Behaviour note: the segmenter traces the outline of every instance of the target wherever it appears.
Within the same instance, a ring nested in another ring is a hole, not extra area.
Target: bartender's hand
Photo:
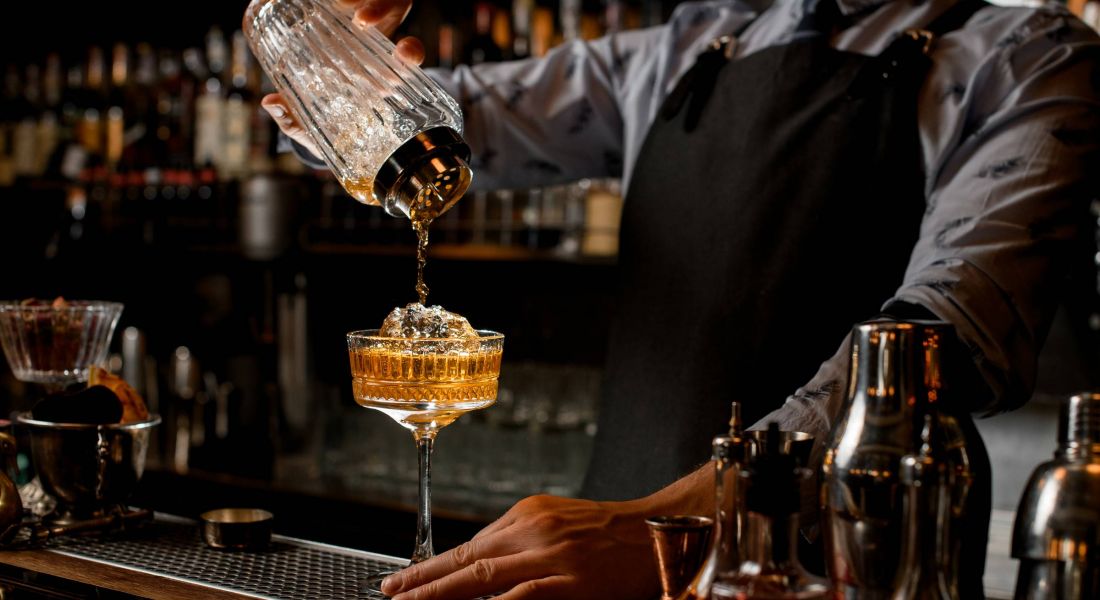
[[[355,7],[355,22],[367,25],[372,25],[388,36],[392,36],[412,8],[412,0],[336,0],[341,4]],[[304,147],[316,156],[321,156],[319,152],[306,131],[290,112],[286,102],[279,93],[266,95],[260,103],[287,136]],[[424,46],[417,38],[407,37],[396,42],[396,56],[409,63],[418,65],[424,61]]]
[[[643,501],[605,503],[536,495],[523,500],[465,544],[389,577],[382,583],[382,591],[396,600],[464,600],[498,592],[502,600],[537,599],[647,599],[660,595],[653,549],[644,520],[650,507]]]

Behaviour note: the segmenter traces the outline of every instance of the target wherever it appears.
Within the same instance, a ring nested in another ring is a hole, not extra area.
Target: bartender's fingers
[[[555,600],[566,597],[570,597],[566,592],[572,579],[566,576],[559,575],[540,579],[527,581],[515,587],[506,593],[497,596],[496,600]]]
[[[391,36],[408,15],[412,5],[410,0],[339,0],[343,4],[355,7],[355,22],[364,25],[372,25],[387,36]],[[424,61],[425,53],[423,44],[418,38],[406,37],[396,42],[396,56],[409,63],[419,65]]]
[[[355,5],[355,20],[364,24],[374,26],[387,36],[391,36],[407,16],[412,6],[412,0],[340,0],[344,5]]]
[[[414,565],[386,578],[382,584],[382,591],[389,596],[421,586],[428,582],[439,579],[468,567],[483,559],[489,559],[512,554],[518,550],[505,536],[492,536],[471,540],[424,562]]]
[[[407,591],[394,596],[392,600],[466,600],[517,587],[525,587],[529,581],[539,581],[547,575],[544,564],[535,556],[537,551],[526,551],[517,554],[496,558],[485,558],[477,560],[465,568]]]
[[[316,156],[321,156],[308,134],[290,111],[284,98],[278,93],[266,95],[261,101],[261,105],[269,114],[283,132],[289,137],[303,146]]]
[[[475,540],[502,530],[510,526],[516,522],[516,519],[510,511],[485,527],[474,535],[472,539]]]
[[[397,57],[406,62],[415,65],[420,65],[425,60],[425,50],[423,44],[418,38],[412,37],[407,37],[400,40],[396,43],[396,49],[395,53]]]

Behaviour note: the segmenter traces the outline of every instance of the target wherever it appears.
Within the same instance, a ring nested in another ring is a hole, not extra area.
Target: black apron
[[[746,422],[753,423],[781,405],[787,396],[811,378],[855,323],[875,316],[902,282],[926,205],[917,118],[917,97],[929,67],[924,38],[901,35],[881,55],[872,57],[831,49],[828,34],[820,34],[728,61],[723,46],[703,54],[666,101],[643,145],[626,199],[620,241],[620,297],[612,326],[605,393],[593,458],[584,486],[585,497],[614,501],[647,495],[692,471],[709,458],[711,438],[725,430],[731,401],[741,401]],[[927,28],[936,35],[958,28],[984,3],[964,0]],[[822,7],[803,24],[820,32],[829,31],[839,14],[832,0],[822,0]]]

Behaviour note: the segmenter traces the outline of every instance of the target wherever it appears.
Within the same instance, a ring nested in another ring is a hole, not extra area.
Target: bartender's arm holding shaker
[[[1066,256],[1086,222],[1087,204],[1100,190],[1100,43],[1093,32],[1056,5],[1037,8],[983,7],[956,32],[935,41],[931,68],[918,94],[919,161],[923,167],[923,214],[900,286],[878,300],[882,313],[898,318],[936,318],[953,324],[974,362],[953,366],[969,384],[969,411],[1006,410],[1025,402],[1034,384],[1035,362],[1056,305]],[[463,105],[467,126],[465,136],[474,151],[475,186],[494,187],[547,184],[600,175],[636,178],[643,142],[666,99],[713,39],[736,32],[735,59],[765,48],[796,43],[823,0],[778,0],[770,12],[736,1],[683,4],[668,26],[565,45],[539,59],[434,73],[437,79]],[[658,592],[656,569],[644,518],[661,514],[712,514],[713,476],[705,466],[653,493],[638,494],[636,500],[601,502],[540,496],[523,500],[467,543],[389,578],[382,589],[399,600],[456,599],[503,592],[502,598],[653,598]],[[831,46],[872,56],[882,53],[901,30],[924,27],[956,4],[955,0],[854,2],[839,0],[840,16],[826,30]],[[760,422],[778,421],[784,429],[811,432],[821,445],[843,403],[849,360],[846,340],[831,358],[824,352],[815,376]],[[356,8],[356,19],[391,35],[411,9],[411,0],[339,0]],[[288,136],[309,151],[312,144],[276,94],[262,102]],[[848,289],[803,289],[802,309],[814,312],[819,298],[845,295]],[[414,38],[398,41],[398,55],[416,64],[423,60],[423,47]],[[724,419],[715,414],[713,430],[693,432],[703,453]],[[882,202],[913,192],[881,189]],[[842,268],[860,270],[862,257],[854,256]],[[667,198],[667,211],[677,211],[679,198]],[[774,172],[774,178],[799,178],[799,173]],[[730,136],[730,131],[714,130],[707,135]]]

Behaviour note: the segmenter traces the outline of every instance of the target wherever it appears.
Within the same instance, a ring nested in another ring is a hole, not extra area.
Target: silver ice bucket
[[[35,421],[28,412],[16,415],[15,424],[26,428],[29,434],[33,465],[45,491],[57,500],[58,506],[51,518],[53,522],[63,523],[103,516],[123,504],[133,492],[143,473],[152,429],[162,421],[156,414],[143,421],[123,424],[96,425]]]

